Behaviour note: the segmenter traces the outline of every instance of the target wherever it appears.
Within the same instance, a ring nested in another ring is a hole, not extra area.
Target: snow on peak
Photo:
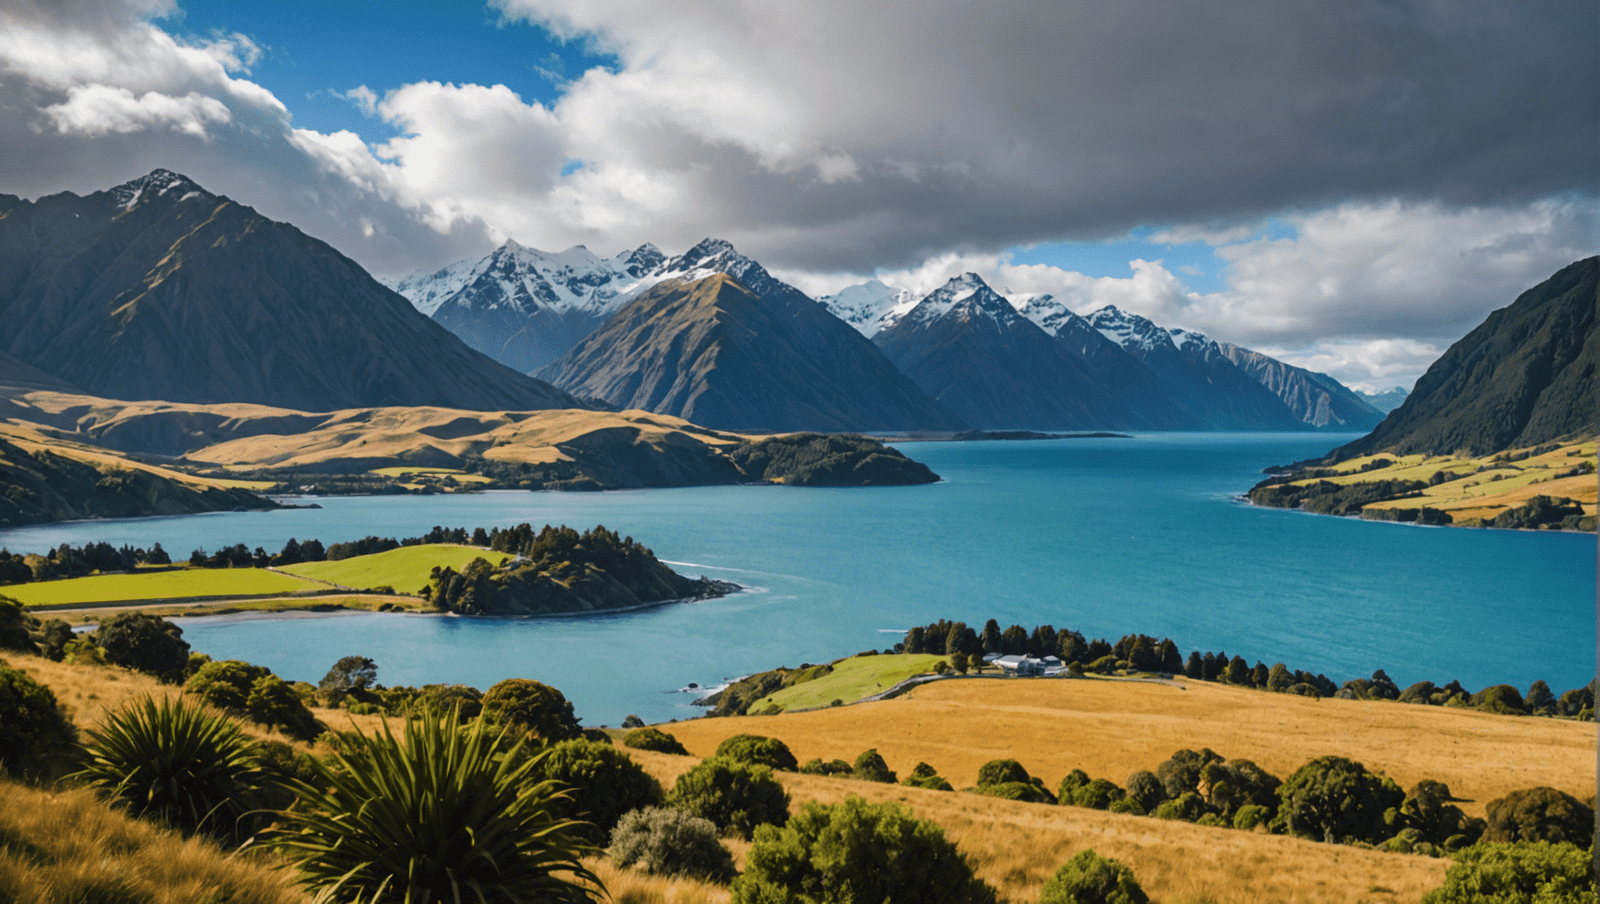
[[[1112,305],[1108,305],[1088,315],[1086,319],[1098,331],[1130,352],[1150,351],[1161,346],[1174,346],[1173,338],[1165,331],[1148,319],[1122,311]]]
[[[1058,334],[1062,328],[1072,323],[1083,322],[1082,318],[1071,310],[1063,301],[1048,293],[1041,294],[1009,296],[1008,300],[1019,313],[1052,335]]]
[[[903,321],[912,324],[925,324],[941,318],[952,317],[964,322],[980,319],[991,320],[1003,326],[1010,326],[1022,318],[1010,302],[999,295],[977,274],[969,272],[952,278],[939,288],[925,297],[903,317]]]
[[[178,201],[184,201],[194,197],[207,197],[207,193],[187,177],[169,170],[159,168],[148,174],[117,186],[109,190],[121,210],[131,209],[143,198],[159,197],[175,190],[179,190]]]
[[[911,290],[894,288],[875,278],[866,282],[848,287],[833,295],[819,297],[817,301],[835,315],[869,338],[892,325],[913,308],[921,300]]]
[[[1167,332],[1171,336],[1175,346],[1181,350],[1185,350],[1192,347],[1204,349],[1215,344],[1210,338],[1203,334],[1178,328],[1168,328]]]

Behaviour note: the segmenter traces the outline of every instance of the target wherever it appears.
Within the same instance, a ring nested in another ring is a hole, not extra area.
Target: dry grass
[[[877,748],[892,769],[904,776],[920,759],[961,788],[975,783],[978,768],[990,759],[1012,757],[1052,786],[1074,767],[1123,785],[1132,771],[1153,769],[1178,749],[1209,747],[1226,757],[1251,759],[1282,779],[1317,755],[1346,755],[1408,787],[1425,777],[1448,783],[1468,813],[1482,815],[1487,802],[1516,789],[1547,784],[1584,799],[1595,793],[1596,734],[1593,724],[1393,703],[1304,698],[1199,682],[1154,682],[1095,680],[966,679],[931,683],[895,700],[778,716],[694,720],[666,726],[693,754],[708,756],[724,737],[745,731],[784,739],[799,760],[851,758],[866,748]]]
[[[227,854],[208,842],[190,839],[110,810],[87,791],[49,793],[0,780],[0,900],[46,904],[78,904],[82,902],[126,902],[130,904],[177,904],[224,900],[241,904],[299,904],[309,899],[292,886],[293,872],[270,859]]]
[[[791,797],[791,811],[807,801],[835,803],[852,794],[874,801],[895,801],[908,807],[916,816],[936,822],[974,862],[978,876],[998,889],[1002,899],[1018,904],[1037,901],[1044,882],[1078,851],[1089,848],[1127,863],[1157,904],[1252,904],[1266,900],[1278,904],[1358,904],[1362,902],[1414,902],[1441,883],[1449,861],[1310,842],[1306,840],[1084,809],[1021,803],[959,792],[950,793],[784,772],[779,775]],[[632,750],[628,753],[669,789],[678,775],[698,762],[695,758]],[[782,715],[762,720],[768,724],[796,719]],[[745,721],[717,719],[705,723]]]

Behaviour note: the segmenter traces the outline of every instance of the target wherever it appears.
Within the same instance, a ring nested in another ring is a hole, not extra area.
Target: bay
[[[1173,638],[1183,650],[1210,650],[1327,674],[1338,682],[1384,669],[1398,683],[1459,680],[1470,688],[1545,679],[1558,694],[1594,676],[1595,537],[1591,535],[1417,527],[1256,508],[1238,500],[1266,466],[1316,456],[1353,437],[1324,434],[1152,434],[1123,439],[904,444],[901,448],[945,477],[935,486],[896,488],[713,487],[573,494],[500,491],[460,496],[323,498],[320,509],[48,525],[0,532],[0,546],[36,552],[63,542],[162,543],[175,557],[240,542],[276,551],[291,537],[339,541],[368,535],[417,536],[431,527],[563,523],[582,529],[601,524],[642,541],[683,572],[735,581],[748,591],[717,600],[584,618],[510,620],[391,614],[178,620],[195,650],[266,665],[285,678],[315,681],[342,655],[370,655],[384,684],[464,683],[484,688],[506,677],[533,677],[563,689],[587,725],[617,724],[630,712],[652,721],[698,716],[687,685],[713,686],[749,672],[892,646],[908,627],[944,618],[1067,627],[1112,640],[1133,631]]]

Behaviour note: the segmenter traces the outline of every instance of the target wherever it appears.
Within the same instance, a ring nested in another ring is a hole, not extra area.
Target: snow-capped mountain
[[[1176,346],[1170,333],[1146,318],[1122,311],[1113,305],[1108,305],[1086,316],[1086,320],[1103,335],[1131,353],[1138,355],[1164,352],[1168,347],[1176,352]]]
[[[892,324],[918,304],[922,298],[910,290],[893,288],[875,278],[867,282],[848,287],[833,295],[821,296],[815,300],[854,328],[870,339]]]

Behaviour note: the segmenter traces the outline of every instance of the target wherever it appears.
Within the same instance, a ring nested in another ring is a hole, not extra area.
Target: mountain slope
[[[983,428],[1081,429],[1146,426],[1136,414],[1120,403],[1086,363],[1017,310],[974,273],[953,278],[873,337],[892,362],[929,394],[975,426]]]
[[[893,288],[875,278],[865,283],[848,287],[833,295],[818,297],[816,301],[838,317],[851,325],[868,338],[872,338],[892,324],[915,306],[920,300],[911,290]]]
[[[1302,430],[1302,421],[1273,393],[1227,359],[1215,342],[1200,334],[1180,330],[1166,331],[1148,320],[1108,305],[1088,316],[1089,323],[1153,371],[1179,406],[1210,429],[1229,430]]]
[[[1479,455],[1596,432],[1600,425],[1596,393],[1596,369],[1600,362],[1600,331],[1595,323],[1600,300],[1600,257],[1592,257],[1567,266],[1498,311],[1447,350],[1417,382],[1408,398],[1366,437],[1332,451],[1327,460],[1337,462],[1378,451],[1435,454],[1462,452]]]
[[[561,388],[622,407],[672,414],[709,427],[742,430],[876,431],[961,429],[963,422],[901,375],[871,342],[795,289],[769,277],[759,266],[734,260],[727,244],[705,242],[671,264],[690,279],[668,279],[628,303],[600,328],[539,374]],[[765,295],[742,283],[748,277]]]
[[[1330,376],[1293,366],[1264,354],[1229,343],[1217,343],[1223,354],[1238,367],[1274,393],[1306,424],[1313,427],[1353,430],[1370,430],[1383,419],[1384,413]]]
[[[412,300],[415,305],[475,349],[520,372],[532,372],[558,358],[597,327],[639,288],[649,284],[651,276],[665,258],[651,244],[603,260],[581,245],[558,253],[542,252],[510,241],[476,263],[460,262],[430,274],[414,274],[397,283],[395,289]]]
[[[476,409],[525,409],[579,406],[572,397],[477,354],[326,244],[162,169],[147,176],[86,197],[63,193],[28,202],[9,197],[0,204],[0,351],[84,391],[109,397],[200,402],[249,402],[312,410],[374,405],[437,405]]]

